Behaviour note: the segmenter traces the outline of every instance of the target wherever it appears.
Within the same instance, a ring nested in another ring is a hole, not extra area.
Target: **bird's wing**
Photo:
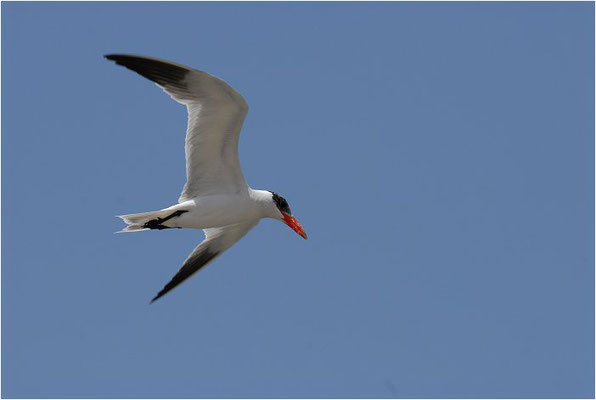
[[[185,261],[182,267],[176,274],[151,301],[152,302],[161,297],[184,281],[222,253],[234,244],[259,222],[257,220],[250,221],[223,227],[205,229],[204,231],[206,236],[203,242],[198,245]]]
[[[239,193],[247,188],[238,157],[238,142],[241,129],[249,107],[244,98],[223,80],[206,73],[175,63],[142,56],[113,54],[105,57],[153,81],[175,100],[186,105],[188,112],[188,122],[185,145],[187,181],[179,198],[179,203],[201,195]]]

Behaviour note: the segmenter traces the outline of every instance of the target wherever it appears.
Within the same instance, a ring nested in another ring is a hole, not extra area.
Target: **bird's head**
[[[274,212],[274,218],[279,220],[283,222],[291,228],[298,234],[305,239],[307,239],[307,235],[299,222],[293,217],[289,206],[287,201],[277,193],[270,191],[271,195],[272,195],[271,200],[275,206],[278,212]]]

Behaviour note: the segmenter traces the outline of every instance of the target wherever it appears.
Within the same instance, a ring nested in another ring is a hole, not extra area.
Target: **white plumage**
[[[149,57],[129,55],[107,55],[106,58],[138,73],[154,82],[175,100],[187,107],[188,121],[185,145],[187,181],[179,198],[179,203],[161,210],[120,216],[128,225],[121,233],[153,229],[184,228],[204,229],[206,238],[189,256],[180,270],[152,301],[162,296],[211,261],[241,238],[263,218],[273,218],[284,222],[306,239],[306,235],[298,222],[293,216],[285,199],[273,192],[253,189],[246,184],[239,161],[238,152],[239,135],[249,107],[244,98],[224,81],[207,73],[178,64]]]

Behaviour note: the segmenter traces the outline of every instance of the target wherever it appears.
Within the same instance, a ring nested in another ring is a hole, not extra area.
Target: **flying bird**
[[[187,107],[188,117],[185,143],[186,171],[187,180],[176,204],[161,210],[119,216],[127,225],[121,232],[131,232],[157,229],[184,228],[203,229],[205,238],[188,257],[181,268],[151,301],[155,301],[173,289],[237,242],[263,218],[272,218],[283,222],[306,240],[307,235],[299,222],[293,216],[287,201],[277,193],[265,190],[253,190],[245,181],[238,157],[238,144],[240,132],[248,110],[247,102],[239,93],[224,81],[212,75],[176,63],[143,56],[116,54],[111,54],[104,57],[152,81],[167,93],[171,98]]]

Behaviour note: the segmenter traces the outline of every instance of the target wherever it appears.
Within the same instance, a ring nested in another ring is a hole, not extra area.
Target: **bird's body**
[[[209,74],[178,64],[147,57],[128,55],[107,55],[106,58],[138,73],[154,82],[175,100],[187,106],[188,114],[188,125],[185,144],[187,181],[176,204],[161,210],[120,216],[128,225],[122,232],[130,232],[154,229],[187,228],[204,229],[206,238],[189,256],[180,270],[153,300],[162,296],[208,263],[239,240],[263,218],[273,218],[282,221],[306,239],[306,234],[292,214],[286,201],[274,192],[250,188],[245,181],[237,154],[239,135],[249,107],[243,97],[225,82]]]
[[[237,194],[225,195],[213,195],[199,196],[158,211],[120,216],[125,220],[131,221],[135,225],[143,224],[155,218],[163,219],[172,214],[179,213],[179,215],[162,223],[163,228],[181,228],[204,229],[229,225],[252,220],[258,221],[263,218],[275,218],[276,209],[271,209],[268,199],[272,196],[269,191],[255,190],[247,186],[247,190]],[[123,230],[125,232],[150,228],[133,229]],[[135,220],[136,215],[141,216]]]
[[[178,221],[173,222],[173,227],[203,229],[234,224],[250,220],[259,220],[266,217],[273,217],[264,200],[263,191],[257,191],[249,188],[249,190],[238,194],[228,195],[215,195],[198,197],[173,207],[189,207],[189,212],[181,215]]]

